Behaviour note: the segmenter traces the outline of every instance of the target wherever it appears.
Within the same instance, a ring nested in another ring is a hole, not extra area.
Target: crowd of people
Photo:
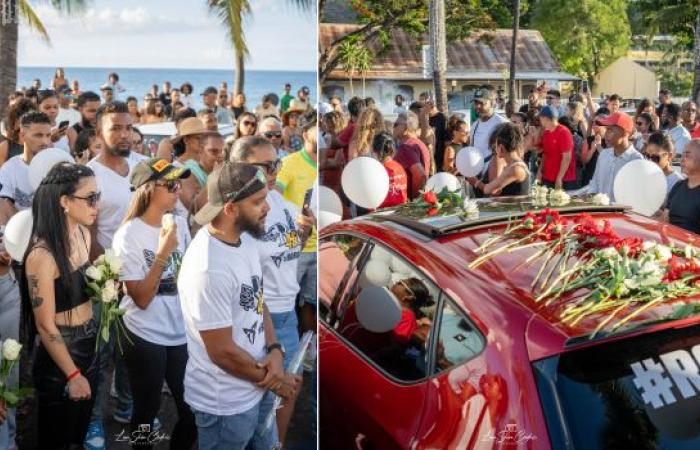
[[[317,114],[309,102],[306,86],[294,97],[288,84],[277,110],[277,99],[268,96],[253,113],[247,110],[243,93],[228,104],[225,85],[203,90],[205,108],[195,112],[190,106],[194,88],[186,82],[179,91],[164,82],[162,93],[154,86],[141,110],[135,98],[122,99],[118,74],[111,74],[101,93],[80,90],[76,79],[69,83],[59,69],[50,89],[18,92],[3,117],[4,131],[0,145],[0,226],[4,227],[17,212],[31,209],[34,224],[24,259],[15,262],[4,249],[0,253],[0,340],[21,338],[35,391],[35,409],[21,414],[0,402],[0,450],[17,449],[17,421],[35,414],[38,448],[107,448],[103,411],[110,411],[111,419],[131,426],[131,430],[160,430],[169,434],[171,448],[191,448],[196,439],[202,449],[282,448],[303,380],[289,366],[300,345],[301,332],[316,330],[316,230],[309,195],[316,181]],[[98,346],[101,303],[91,303],[85,291],[90,264],[111,248],[120,262],[120,298],[125,334],[113,327],[108,343]],[[29,165],[35,156],[49,148],[65,150],[76,162],[56,164],[35,190],[28,181]],[[177,133],[162,139],[154,153],[145,147],[137,126],[172,116]],[[170,429],[158,419],[163,391],[173,395],[178,420]],[[316,382],[315,348],[312,344],[303,366]],[[284,400],[271,427],[264,426],[277,395]],[[134,448],[151,448],[148,432],[131,441]],[[221,135],[219,123],[232,123],[233,135]],[[115,398],[113,410],[105,406],[108,394]],[[315,416],[308,429],[315,431]]]
[[[474,93],[472,117],[448,116],[439,111],[427,92],[406,107],[403,95],[395,95],[394,122],[385,119],[372,98],[353,97],[345,104],[336,96],[321,105],[320,175],[322,184],[334,190],[343,199],[345,219],[365,212],[344,196],[339,178],[345,165],[357,156],[369,156],[383,163],[389,177],[389,192],[380,208],[399,205],[417,198],[424,189],[428,178],[438,172],[445,172],[460,176],[465,186],[469,184],[476,197],[528,194],[534,183],[578,193],[603,193],[614,201],[613,181],[626,162],[645,158],[659,165],[667,179],[667,202],[656,216],[700,234],[700,201],[696,191],[700,189],[700,126],[697,120],[697,105],[691,100],[678,104],[671,101],[671,92],[665,89],[659,91],[658,102],[643,98],[629,114],[620,109],[626,101],[616,94],[609,95],[600,102],[594,100],[585,83],[563,103],[560,90],[548,88],[544,83],[531,91],[527,101],[519,107],[515,102],[504,103],[505,113],[496,112],[500,95],[491,85],[483,85]],[[461,177],[455,163],[457,153],[466,146],[476,147],[484,160],[483,171],[477,177]]]

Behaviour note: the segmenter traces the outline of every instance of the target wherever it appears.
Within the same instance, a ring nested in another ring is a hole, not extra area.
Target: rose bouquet
[[[120,287],[119,278],[122,262],[111,249],[107,249],[104,254],[97,258],[94,263],[85,271],[88,278],[87,293],[93,303],[100,303],[101,307],[100,318],[100,328],[96,345],[98,349],[102,340],[106,345],[109,341],[112,324],[115,324],[117,334],[124,333],[126,336],[124,326],[121,320],[125,310],[119,308]]]
[[[0,400],[4,401],[6,405],[12,408],[17,406],[20,401],[32,394],[32,389],[19,387],[13,388],[9,386],[9,377],[14,367],[18,362],[19,357],[22,346],[16,341],[12,339],[6,339],[2,344],[1,348],[0,363]]]

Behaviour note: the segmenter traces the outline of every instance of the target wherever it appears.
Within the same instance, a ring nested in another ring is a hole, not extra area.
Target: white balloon
[[[63,149],[55,148],[50,148],[39,151],[32,159],[29,166],[29,172],[28,176],[30,185],[36,190],[39,186],[41,182],[46,176],[53,166],[61,162],[75,162],[72,156]]]
[[[425,191],[432,191],[436,193],[440,193],[446,186],[449,191],[453,191],[461,189],[461,185],[458,178],[452,174],[445,172],[439,172],[430,177],[427,181],[425,187]]]
[[[456,155],[455,163],[459,173],[466,177],[474,177],[480,174],[484,166],[484,160],[479,149],[475,147],[464,147]]]
[[[344,191],[347,196],[352,202],[361,207],[370,209],[377,208],[386,198],[389,188],[389,178],[386,170],[380,162],[370,157],[358,157],[348,163],[342,173],[341,182]]]
[[[341,216],[331,212],[320,210],[317,217],[319,230],[334,223],[339,222],[343,219]]]
[[[413,272],[412,268],[402,259],[398,257],[392,257],[390,265],[391,271],[395,273],[409,273]]]
[[[667,188],[666,178],[661,169],[653,162],[639,159],[628,162],[618,172],[614,180],[613,190],[615,203],[631,206],[633,211],[646,216],[650,216],[657,212],[666,198]]]
[[[364,329],[377,333],[382,333],[390,331],[400,322],[402,309],[399,302],[395,295],[386,287],[372,286],[363,289],[358,298],[356,304],[356,312],[358,320]]]
[[[4,242],[6,250],[13,259],[21,262],[28,246],[31,235],[33,223],[32,213],[31,209],[26,209],[17,213],[11,217],[6,226],[4,236]]]
[[[391,280],[391,273],[386,263],[378,260],[370,259],[364,268],[364,269],[359,281],[361,286],[364,288],[371,286],[387,286]]]
[[[381,261],[385,263],[385,265],[390,266],[393,256],[390,252],[379,246],[375,246],[372,252],[371,258],[372,260]]]
[[[325,186],[319,186],[318,192],[319,210],[329,212],[338,215],[342,217],[343,211],[342,203],[338,195],[331,189]]]

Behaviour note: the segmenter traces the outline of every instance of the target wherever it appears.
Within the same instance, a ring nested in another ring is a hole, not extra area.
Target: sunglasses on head
[[[253,165],[264,168],[268,174],[271,174],[276,173],[281,169],[282,163],[281,159],[275,159],[277,160],[260,163],[253,163]]]
[[[282,134],[281,132],[264,132],[263,135],[267,138],[269,139],[274,138],[281,138]]]
[[[100,200],[101,198],[101,192],[96,192],[84,197],[73,195],[70,196],[71,198],[85,201],[89,207],[95,207]]]
[[[156,186],[165,187],[169,193],[173,193],[177,192],[180,188],[181,184],[180,180],[168,180],[168,181],[160,183],[156,183]]]

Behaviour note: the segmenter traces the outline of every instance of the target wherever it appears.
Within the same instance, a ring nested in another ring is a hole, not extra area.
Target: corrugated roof
[[[510,51],[512,32],[509,28],[489,31],[478,31],[462,41],[447,43],[448,72],[452,78],[472,78],[469,74],[477,72],[497,74],[497,78],[501,78],[508,70],[510,62]],[[422,78],[423,71],[421,46],[427,42],[427,34],[416,40],[401,29],[394,29],[392,33],[392,38],[386,51],[380,55],[376,55],[378,44],[369,46],[375,55],[371,70],[366,75],[366,79],[396,77],[404,79],[415,78]],[[561,67],[539,32],[535,30],[520,30],[518,36],[516,62],[516,73],[521,72],[517,78],[529,78],[528,73],[540,75],[544,73],[558,74],[567,77],[562,79],[577,79],[570,75],[561,73]],[[321,23],[319,32],[320,46],[322,51],[338,39],[358,29],[361,25],[351,24]],[[329,79],[344,79],[348,76],[340,67],[331,72]]]

